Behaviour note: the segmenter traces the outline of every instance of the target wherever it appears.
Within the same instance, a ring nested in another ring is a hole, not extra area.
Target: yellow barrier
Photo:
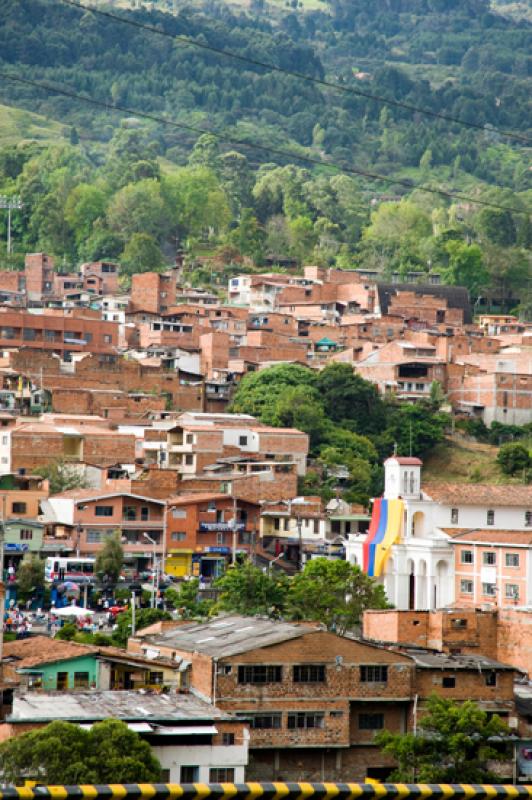
[[[274,782],[270,783],[178,784],[117,784],[62,786],[47,786],[33,785],[28,781],[25,787],[6,786],[0,793],[0,800],[208,800],[254,800],[259,797],[263,800],[365,800],[438,800],[499,800],[532,798],[532,785],[462,784],[397,784],[375,783],[296,783]]]

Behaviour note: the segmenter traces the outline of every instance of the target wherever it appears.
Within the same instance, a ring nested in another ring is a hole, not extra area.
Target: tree
[[[168,621],[172,619],[171,615],[167,612],[156,608],[136,609],[136,630],[138,631],[155,623],[161,621]],[[130,608],[128,611],[122,612],[117,616],[117,628],[113,634],[113,640],[119,647],[126,647],[128,638],[131,634],[132,624],[132,613]]]
[[[434,411],[429,403],[419,403],[415,405],[401,404],[396,406],[388,403],[387,424],[383,433],[374,440],[381,456],[388,456],[392,451],[395,443],[398,447],[398,454],[405,455],[422,456],[443,440],[448,418],[447,414]]]
[[[169,231],[168,210],[161,192],[161,185],[156,179],[146,179],[133,183],[129,183],[121,189],[112,197],[107,210],[107,217],[109,228],[125,238],[137,234],[148,235],[160,241]]]
[[[489,281],[489,276],[484,264],[482,252],[479,246],[475,244],[471,245],[457,241],[450,241],[445,245],[449,258],[449,265],[441,271],[444,282],[449,284],[465,286],[475,298],[484,290]]]
[[[287,609],[289,617],[300,620],[311,619],[324,623],[328,629],[342,634],[351,629],[360,621],[363,611],[370,608],[381,609],[388,607],[384,589],[358,567],[340,559],[332,560],[317,557],[306,563],[303,571],[295,576],[290,585],[287,602]]]
[[[242,563],[229,567],[223,576],[214,583],[220,593],[216,608],[223,611],[252,616],[258,614],[264,614],[270,616],[278,616],[285,608],[288,587],[286,577],[277,573],[264,572],[247,560]]]
[[[32,554],[29,558],[25,556],[17,572],[17,578],[18,590],[24,594],[29,594],[41,589],[44,587],[45,561],[36,554]]]
[[[124,553],[120,539],[120,533],[116,531],[106,538],[104,545],[97,555],[95,569],[97,574],[103,578],[103,580],[113,585],[117,582],[123,565]]]
[[[131,275],[143,272],[157,271],[162,267],[163,261],[163,257],[160,249],[152,236],[145,233],[135,233],[128,241],[120,258],[124,271]]]
[[[106,720],[94,724],[89,731],[69,722],[55,721],[43,728],[36,729],[10,739],[0,745],[3,780],[20,786],[28,779],[36,779],[40,784],[57,785],[156,782],[160,780],[161,770],[159,762],[152,754],[150,745],[144,741],[123,722],[116,720]]]
[[[267,424],[277,424],[277,402],[284,394],[289,387],[308,386],[313,386],[315,382],[315,373],[309,368],[294,364],[282,364],[256,372],[248,373],[240,382],[232,402],[230,410],[236,413],[247,413],[259,417],[261,421]]]
[[[501,446],[497,455],[497,462],[501,469],[505,474],[512,475],[524,471],[532,464],[532,460],[527,447],[521,443],[517,442],[509,442]]]
[[[51,495],[57,494],[74,489],[87,487],[86,481],[83,475],[72,466],[66,463],[61,457],[35,469],[34,473],[49,481],[49,487]]]
[[[175,609],[179,611],[181,617],[187,619],[202,618],[207,616],[211,607],[212,602],[199,599],[199,579],[194,578],[181,583],[179,590],[169,587],[165,592],[165,601],[170,604]]]
[[[517,238],[517,229],[511,212],[504,210],[485,208],[480,212],[478,220],[479,227],[482,233],[494,244],[504,247],[509,247],[515,245]]]
[[[316,384],[317,389],[328,417],[335,422],[341,423],[348,421],[353,424],[353,430],[364,434],[380,432],[385,422],[385,406],[375,385],[354,373],[351,364],[334,363],[329,365],[318,374]]]
[[[510,756],[506,749],[502,753],[495,745],[496,738],[509,735],[509,730],[497,715],[490,717],[472,701],[468,700],[462,704],[433,694],[427,702],[427,713],[420,719],[418,735],[406,734],[393,734],[387,731],[380,732],[375,738],[375,742],[383,751],[397,760],[397,767],[389,778],[395,781],[413,783],[487,783],[500,781],[500,777],[492,774],[488,768],[488,761],[508,761]]]

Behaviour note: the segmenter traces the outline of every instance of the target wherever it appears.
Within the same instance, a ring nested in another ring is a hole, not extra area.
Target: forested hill
[[[266,0],[250,0],[249,6],[234,6],[211,1],[183,7],[171,0],[153,2],[154,10],[126,10],[116,2],[107,8],[161,29],[287,69],[327,79],[364,92],[390,98],[487,126],[487,133],[417,114],[406,108],[389,107],[366,97],[326,90],[314,84],[187,45],[68,6],[59,0],[3,0],[0,24],[0,68],[15,75],[53,83],[100,100],[234,134],[242,139],[287,147],[297,154],[302,147],[343,164],[372,167],[397,176],[418,169],[421,159],[441,179],[463,185],[464,176],[521,191],[527,190],[528,160],[518,144],[489,131],[489,127],[530,133],[530,96],[528,82],[532,67],[531,24],[494,13],[486,0],[311,0],[285,0],[285,6],[270,6]],[[24,107],[76,127],[83,139],[109,140],[119,116],[27,86],[3,81],[0,93],[3,103]],[[158,125],[153,136],[160,154],[182,163],[195,135]]]

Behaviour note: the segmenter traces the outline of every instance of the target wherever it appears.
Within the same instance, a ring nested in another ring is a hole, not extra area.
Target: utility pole
[[[303,558],[302,535],[302,520],[301,515],[297,512],[296,520],[298,535],[298,569],[301,573],[303,569]]]
[[[6,590],[4,576],[4,560],[5,538],[6,497],[5,493],[2,498],[2,517],[0,525],[0,675],[3,683],[3,652],[4,632],[5,602]]]
[[[236,562],[237,536],[237,500],[234,494],[234,484],[232,497],[233,505],[232,535],[231,562],[234,565]]]
[[[7,242],[7,255],[10,255],[11,251],[11,216],[13,210],[20,210],[22,207],[22,202],[19,196],[13,196],[9,197],[5,195],[0,195],[0,208],[8,210]]]

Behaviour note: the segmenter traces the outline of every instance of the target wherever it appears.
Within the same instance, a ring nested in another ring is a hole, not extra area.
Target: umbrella
[[[75,617],[90,616],[94,615],[94,611],[74,605],[70,605],[65,607],[55,609],[53,613],[57,616],[70,617]]]

